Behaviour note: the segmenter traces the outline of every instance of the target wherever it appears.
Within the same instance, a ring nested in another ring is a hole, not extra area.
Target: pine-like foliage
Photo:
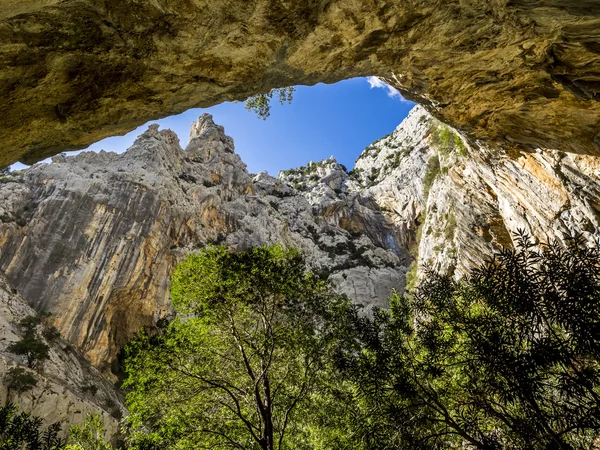
[[[363,333],[363,349],[345,361],[345,372],[356,381],[366,418],[361,430],[369,448],[439,449],[460,448],[497,449],[593,449],[600,443],[600,246],[589,247],[579,237],[548,245],[534,245],[524,234],[517,238],[517,250],[503,250],[490,262],[459,282],[429,271],[413,298],[393,295],[390,310],[377,312],[368,330]]]
[[[60,430],[60,425],[56,424],[50,425],[46,431],[41,432],[42,419],[25,412],[17,413],[17,407],[13,404],[8,404],[0,408],[0,450],[64,450],[64,443],[58,437]]]

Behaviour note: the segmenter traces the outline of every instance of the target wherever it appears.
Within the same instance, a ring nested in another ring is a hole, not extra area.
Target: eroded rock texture
[[[114,386],[89,364],[79,352],[65,340],[59,337],[49,340],[44,337],[42,325],[38,326],[38,333],[42,341],[50,346],[49,359],[34,369],[29,369],[22,356],[8,352],[10,344],[21,339],[23,333],[18,324],[23,319],[37,314],[6,280],[0,273],[0,380],[0,402],[4,405],[6,401],[14,402],[22,409],[45,419],[46,424],[58,422],[62,424],[62,436],[65,437],[68,425],[83,424],[88,413],[100,415],[108,438],[115,438],[119,432],[119,420],[125,412],[121,396],[117,394]],[[36,379],[36,384],[32,389],[21,392],[14,387],[10,389],[8,372],[15,368],[21,368]]]
[[[124,155],[86,152],[74,157],[55,157],[53,164],[43,164],[0,178],[0,270],[38,312],[52,312],[51,319],[66,339],[79,348],[94,365],[108,375],[119,349],[142,327],[152,327],[170,311],[168,291],[170,273],[179,260],[209,243],[222,243],[235,250],[277,242],[302,248],[313,271],[328,277],[339,290],[368,307],[385,306],[392,289],[404,290],[405,282],[421,275],[423,263],[458,277],[485,261],[495,249],[514,245],[514,232],[522,228],[541,241],[566,238],[572,232],[581,232],[588,240],[600,235],[600,163],[597,157],[545,151],[517,155],[498,149],[472,148],[460,134],[433,118],[422,108],[417,106],[394,132],[365,149],[350,174],[332,158],[280,173],[278,179],[262,173],[252,177],[234,150],[233,141],[205,114],[192,128],[189,145],[183,151],[174,132],[151,126]]]
[[[169,312],[168,286],[171,270],[184,256],[210,243],[223,243],[233,249],[242,250],[258,245],[277,242],[298,247],[306,253],[312,270],[332,278],[340,288],[358,302],[370,305],[385,305],[391,289],[404,287],[404,273],[411,261],[404,245],[404,231],[386,217],[371,197],[357,192],[339,197],[330,189],[332,196],[310,201],[287,184],[263,173],[251,178],[222,127],[214,125],[211,116],[204,115],[192,128],[190,142],[184,152],[175,133],[151,126],[125,154],[85,152],[75,157],[56,157],[52,164],[37,165],[26,171],[3,178],[0,187],[0,269],[37,311],[51,312],[53,322],[65,337],[83,351],[93,364],[107,372],[119,351],[140,328],[152,326]],[[323,184],[333,176],[349,177],[336,162],[330,161],[321,168]]]
[[[356,76],[377,75],[386,78],[407,97],[422,104],[437,117],[465,132],[471,141],[482,140],[495,147],[550,148],[585,154],[600,153],[600,4],[595,0],[291,0],[152,0],[9,0],[0,3],[0,168],[16,161],[32,162],[63,150],[83,147],[106,136],[123,133],[147,121],[198,106],[208,106],[289,85],[332,82]]]

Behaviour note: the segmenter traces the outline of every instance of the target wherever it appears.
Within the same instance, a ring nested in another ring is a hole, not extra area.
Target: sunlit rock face
[[[0,402],[3,406],[7,400],[19,405],[20,409],[45,419],[46,424],[61,422],[63,426],[61,436],[65,438],[67,429],[63,424],[80,424],[84,422],[88,413],[100,415],[108,438],[115,437],[119,431],[119,419],[125,412],[121,396],[117,394],[114,386],[89,364],[77,350],[62,338],[47,340],[40,331],[40,339],[50,346],[49,357],[37,370],[27,369],[23,357],[6,351],[10,344],[22,338],[22,330],[18,327],[19,321],[37,314],[6,280],[0,273],[0,377],[3,381],[0,385]],[[8,391],[7,373],[10,369],[18,367],[22,368],[35,377],[38,383],[30,390],[19,392],[14,389]]]
[[[541,241],[561,239],[575,231],[590,240],[600,235],[600,162],[596,157],[548,151],[520,153],[470,146],[464,138],[417,106],[394,132],[366,148],[350,173],[333,158],[281,172],[277,178],[262,173],[252,176],[234,150],[234,142],[205,114],[192,127],[189,144],[183,150],[175,133],[152,125],[125,154],[85,153],[72,157],[55,157],[53,164],[39,164],[27,170],[0,178],[0,270],[37,312],[51,312],[50,320],[95,366],[108,375],[120,349],[141,328],[150,328],[171,312],[168,291],[170,273],[180,260],[210,243],[223,244],[235,251],[276,242],[300,248],[306,255],[310,270],[330,279],[337,289],[370,310],[374,306],[385,306],[392,289],[404,290],[407,271],[412,279],[421,275],[423,264],[458,277],[485,261],[496,249],[514,246],[516,230],[523,229]]]
[[[420,103],[438,118],[464,132],[471,141],[479,140],[496,150],[512,145],[527,149],[544,148],[586,154],[600,152],[600,4],[594,0],[377,0],[314,0],[287,2],[279,0],[152,0],[2,0],[0,8],[0,168],[16,161],[33,162],[61,151],[85,146],[107,136],[126,132],[145,122],[199,106],[208,106],[289,85],[334,82],[352,77],[374,75],[386,78],[407,97]]]
[[[395,210],[395,219],[408,230],[408,245],[420,275],[424,266],[459,277],[483,263],[498,249],[515,246],[517,233],[521,230],[540,242],[564,241],[570,236],[577,233],[589,242],[600,236],[600,158],[587,155],[577,155],[554,151],[535,151],[519,153],[471,145],[456,131],[442,124],[417,106],[393,134],[367,148],[355,163],[363,182],[373,185],[368,190],[381,208]]]
[[[310,200],[284,181],[262,174],[251,176],[234,149],[233,140],[205,114],[193,125],[188,146],[184,151],[174,133],[151,126],[125,154],[85,152],[75,157],[55,157],[53,163],[37,165],[21,173],[4,177],[0,186],[0,269],[38,312],[52,312],[51,320],[67,339],[81,349],[94,365],[107,372],[119,351],[140,328],[151,327],[170,311],[168,290],[170,273],[185,254],[196,251],[209,243],[224,244],[235,250],[244,250],[258,245],[278,242],[298,247],[305,252],[311,270],[331,279],[355,301],[369,306],[385,306],[391,289],[403,289],[405,271],[410,262],[404,247],[404,231],[390,220],[368,194],[336,195]],[[332,176],[325,168],[320,179],[325,185]],[[344,171],[338,170],[340,178],[349,178]]]

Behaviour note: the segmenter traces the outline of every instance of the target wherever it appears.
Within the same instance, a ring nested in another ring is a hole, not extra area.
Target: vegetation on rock
[[[12,353],[24,356],[28,367],[31,368],[38,368],[49,356],[49,346],[44,343],[38,336],[37,328],[41,321],[37,316],[30,316],[23,319],[19,322],[19,328],[23,331],[24,335],[20,340],[8,345],[7,350]]]
[[[7,396],[9,397],[11,392],[15,392],[19,394],[30,390],[37,385],[37,380],[34,374],[27,370],[21,367],[14,367],[9,369],[5,377],[5,385],[7,389]]]

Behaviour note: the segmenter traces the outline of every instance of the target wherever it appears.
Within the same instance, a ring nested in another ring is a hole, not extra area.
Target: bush
[[[64,449],[64,443],[57,437],[60,430],[60,424],[56,423],[48,427],[46,431],[42,433],[40,429],[42,424],[42,419],[26,412],[18,413],[16,405],[10,403],[0,408],[0,450],[60,450]]]
[[[20,367],[14,367],[9,369],[6,375],[5,380],[6,386],[8,392],[12,391],[16,391],[20,394],[29,390],[30,390],[37,385],[37,380],[35,376],[31,372],[24,369]]]
[[[7,348],[7,352],[25,356],[28,368],[35,368],[49,358],[49,346],[42,342],[37,335],[37,326],[41,323],[41,319],[36,316],[29,316],[22,319],[18,325],[24,335],[20,340],[10,344]]]
[[[55,341],[61,336],[59,331],[58,330],[55,326],[51,326],[49,327],[44,329],[42,332],[43,337],[49,342],[53,342]]]
[[[88,414],[84,423],[79,426],[71,426],[69,430],[68,444],[64,450],[111,450],[112,446],[104,440],[104,436],[105,432],[100,415]]]

